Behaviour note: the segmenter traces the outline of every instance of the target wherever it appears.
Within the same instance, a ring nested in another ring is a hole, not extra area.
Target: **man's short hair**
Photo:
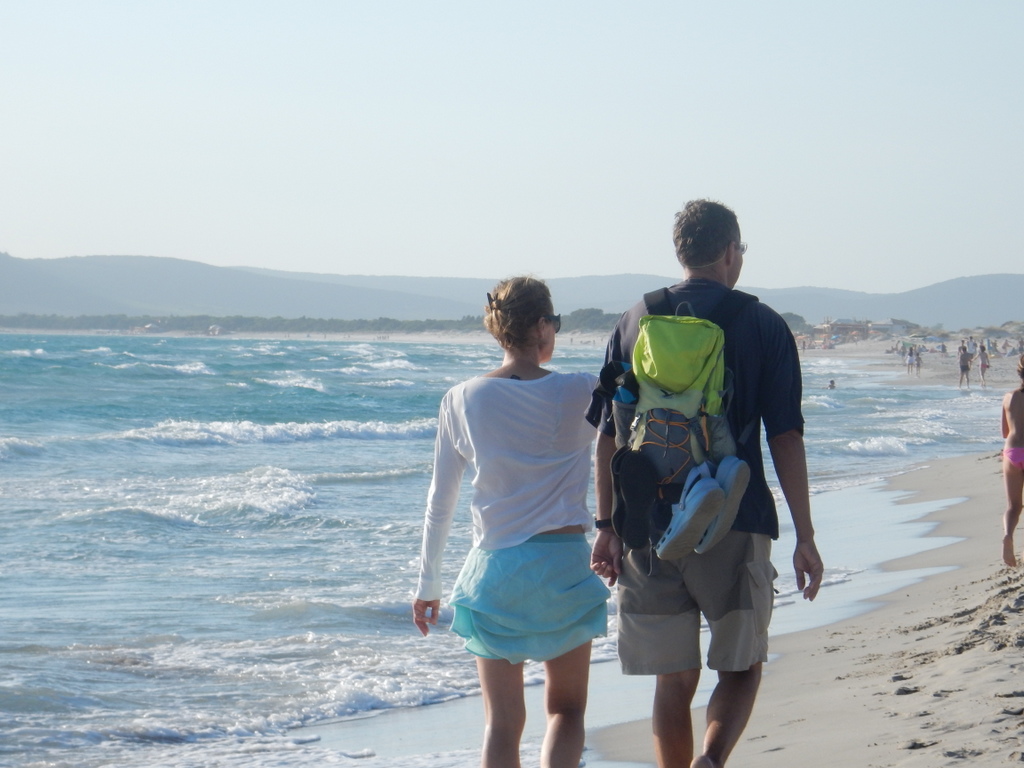
[[[697,268],[708,266],[718,261],[723,255],[730,242],[739,241],[740,233],[737,217],[734,212],[723,204],[713,201],[700,199],[689,201],[680,212],[676,214],[673,235],[677,258],[684,267]]]

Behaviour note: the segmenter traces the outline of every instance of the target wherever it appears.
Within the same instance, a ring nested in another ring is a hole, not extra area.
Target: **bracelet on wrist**
[[[594,525],[597,530],[604,530],[612,528],[612,522],[610,518],[604,519],[597,518],[595,517],[594,521]]]

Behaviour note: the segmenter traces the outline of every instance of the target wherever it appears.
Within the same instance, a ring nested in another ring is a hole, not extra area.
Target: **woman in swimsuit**
[[[1001,433],[1005,440],[1002,460],[1004,479],[1007,497],[1007,508],[1004,515],[1003,559],[1006,564],[1013,567],[1018,565],[1013,540],[1013,535],[1021,515],[1024,486],[1024,355],[1022,355],[1017,368],[1018,375],[1021,379],[1021,387],[1004,394],[1002,406]]]
[[[465,639],[465,649],[476,657],[486,721],[481,768],[519,767],[520,740],[526,718],[524,699],[524,660],[543,661],[546,675],[547,730],[541,750],[541,768],[577,768],[584,745],[584,723],[592,638],[606,633],[608,588],[590,569],[590,548],[583,533],[593,525],[587,502],[592,445],[596,432],[584,419],[597,379],[589,373],[556,373],[541,367],[551,360],[561,319],[554,314],[549,291],[544,283],[528,276],[503,281],[489,294],[484,324],[505,352],[501,367],[453,387],[443,398],[438,421],[433,479],[428,495],[419,580],[413,608],[413,621],[424,636],[437,621],[440,607],[443,552],[456,509],[462,478],[468,471],[474,491],[470,506],[474,543],[448,601],[455,608],[451,629]]]

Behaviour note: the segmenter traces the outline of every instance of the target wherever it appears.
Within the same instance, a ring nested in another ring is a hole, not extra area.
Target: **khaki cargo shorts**
[[[668,674],[701,667],[700,628],[702,613],[711,629],[706,664],[716,671],[742,671],[767,660],[768,632],[774,597],[773,583],[778,574],[770,560],[771,540],[767,535],[732,531],[709,552],[689,555],[678,560],[660,560],[650,547],[628,551],[623,559],[623,569],[618,581],[618,653],[624,675]]]

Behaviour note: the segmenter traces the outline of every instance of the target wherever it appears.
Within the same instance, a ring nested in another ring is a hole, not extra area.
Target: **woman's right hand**
[[[429,632],[429,625],[436,625],[441,601],[437,599],[428,601],[417,599],[413,602],[414,623],[423,636],[427,636]]]

